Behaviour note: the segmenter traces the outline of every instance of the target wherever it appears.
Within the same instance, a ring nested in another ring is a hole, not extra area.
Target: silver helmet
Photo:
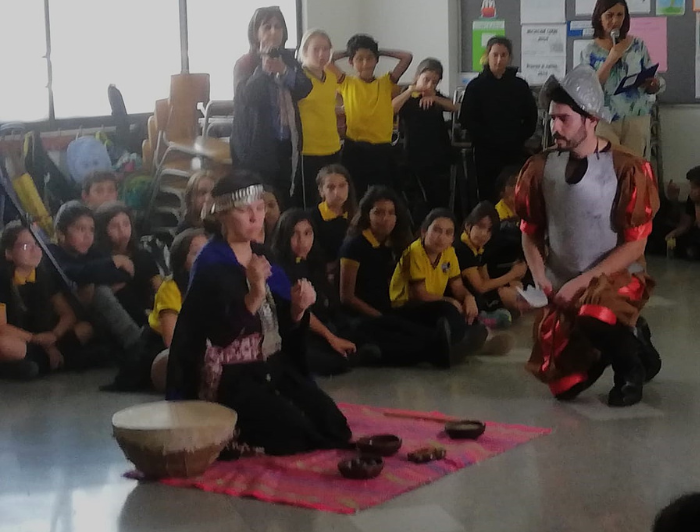
[[[551,75],[544,84],[540,93],[540,103],[544,109],[549,109],[552,92],[560,87],[565,91],[582,110],[594,117],[605,121],[609,120],[608,113],[605,107],[605,100],[604,93],[596,72],[591,66],[583,64],[573,69],[560,81]]]

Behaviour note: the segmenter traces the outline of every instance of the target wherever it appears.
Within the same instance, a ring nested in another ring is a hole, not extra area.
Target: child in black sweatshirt
[[[98,329],[106,330],[113,336],[123,350],[130,351],[138,346],[141,336],[141,330],[121,305],[114,293],[131,280],[134,274],[134,263],[124,255],[111,256],[93,249],[95,226],[94,215],[90,208],[77,201],[72,201],[62,205],[55,218],[55,227],[58,238],[58,245],[52,244],[50,249],[64,273],[77,287],[78,298],[87,308],[90,314],[89,318]]]

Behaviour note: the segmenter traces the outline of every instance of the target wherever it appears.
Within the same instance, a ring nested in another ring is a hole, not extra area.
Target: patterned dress
[[[641,39],[633,37],[631,45],[625,52],[620,60],[614,65],[606,82],[603,86],[605,97],[605,104],[609,119],[613,122],[625,118],[649,116],[656,98],[648,94],[641,88],[631,89],[615,96],[615,92],[623,79],[627,76],[637,74],[653,65],[647,47]],[[603,48],[593,41],[582,51],[580,62],[589,65],[598,71],[608,58],[609,51]],[[662,91],[665,86],[664,80],[659,77]]]

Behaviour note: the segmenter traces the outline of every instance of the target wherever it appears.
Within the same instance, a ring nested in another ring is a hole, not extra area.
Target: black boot
[[[625,375],[615,375],[615,384],[609,393],[608,398],[608,405],[612,407],[622,407],[631,406],[640,402],[643,397],[643,387],[645,380],[645,371],[640,361],[638,366],[631,370],[627,371]]]
[[[644,367],[646,376],[646,382],[650,381],[661,371],[662,363],[659,353],[651,342],[651,332],[647,322],[641,315],[638,319],[634,332],[635,336],[642,343],[642,348],[640,351],[640,359]]]
[[[608,395],[608,404],[612,407],[622,407],[631,406],[640,402],[643,396],[643,388],[646,378],[645,369],[640,356],[642,349],[641,344],[628,328],[622,328],[618,330],[615,352],[609,352],[615,374],[614,379],[614,386]]]
[[[630,328],[619,323],[611,325],[591,317],[580,317],[577,321],[577,326],[581,332],[587,335],[593,346],[599,350],[605,360],[609,360],[615,373],[614,380],[615,384],[608,397],[608,406],[630,406],[641,401],[642,397],[642,391],[645,380],[645,369],[641,361],[642,344],[636,337]]]

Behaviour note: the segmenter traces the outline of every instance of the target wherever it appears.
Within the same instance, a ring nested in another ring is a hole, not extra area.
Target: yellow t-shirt
[[[160,313],[164,311],[171,311],[179,315],[182,305],[182,295],[176,283],[172,278],[167,278],[161,285],[156,294],[155,298],[154,307],[148,318],[150,327],[157,333],[162,334],[160,319]]]
[[[298,103],[302,126],[303,140],[303,154],[310,156],[320,156],[331,155],[340,151],[341,147],[337,124],[336,111],[336,100],[338,89],[338,81],[336,75],[326,69],[325,74],[325,81],[320,80],[312,74],[305,71],[313,86],[312,91]]]
[[[504,200],[500,200],[495,207],[501,221],[508,220],[512,219],[517,217],[515,213],[511,209],[505,202]]]
[[[440,255],[436,265],[433,265],[425,250],[422,242],[420,239],[413,242],[405,252],[396,267],[391,280],[390,293],[393,307],[400,307],[409,301],[409,286],[411,282],[424,281],[427,291],[431,294],[443,297],[450,279],[459,278],[461,274],[457,257],[452,246]]]
[[[376,144],[385,144],[391,142],[393,130],[393,122],[392,91],[394,86],[389,73],[370,82],[366,82],[357,77],[347,75],[341,84],[339,90],[343,98],[345,110],[347,129],[346,136],[351,140]]]

